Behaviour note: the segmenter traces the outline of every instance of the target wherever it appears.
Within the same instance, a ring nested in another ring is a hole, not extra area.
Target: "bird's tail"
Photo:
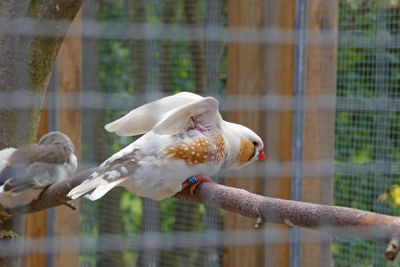
[[[103,178],[105,175],[100,175],[84,181],[79,185],[74,188],[66,195],[72,199],[76,199],[84,195],[86,195],[85,197],[93,201],[98,199],[105,195],[109,191],[113,188],[126,180],[126,178],[115,180],[110,181]]]

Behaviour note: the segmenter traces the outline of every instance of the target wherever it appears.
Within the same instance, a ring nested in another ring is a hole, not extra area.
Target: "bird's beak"
[[[266,159],[266,157],[263,149],[262,148],[259,152],[258,156],[258,160],[262,160]]]

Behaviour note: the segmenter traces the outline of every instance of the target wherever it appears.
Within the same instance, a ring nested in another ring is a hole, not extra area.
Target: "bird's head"
[[[236,168],[244,166],[248,164],[257,160],[265,160],[264,145],[262,139],[258,135],[248,128],[244,126],[238,124],[226,122],[225,138],[227,138],[227,144],[229,151],[229,155],[227,160],[229,161],[227,168]]]
[[[38,143],[38,145],[44,146],[53,145],[61,146],[67,150],[71,153],[73,153],[74,149],[74,145],[70,138],[64,134],[58,131],[52,131],[42,136]]]

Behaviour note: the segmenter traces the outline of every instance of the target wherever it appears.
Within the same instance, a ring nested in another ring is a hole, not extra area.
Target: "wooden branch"
[[[257,218],[256,228],[264,222],[275,223],[283,223],[291,226],[295,226],[320,230],[333,235],[343,235],[357,237],[377,242],[382,242],[388,244],[385,254],[386,258],[393,261],[400,249],[400,218],[361,210],[343,207],[316,204],[266,197],[254,194],[244,190],[221,185],[214,183],[204,182],[197,187],[194,196],[191,196],[187,189],[175,195],[175,197],[180,199],[197,202],[231,211],[249,217]],[[27,206],[18,209],[18,211],[26,213],[33,212],[63,204],[70,199],[66,195],[72,188],[78,185],[87,178],[95,169],[89,169],[78,174],[74,177],[66,181],[60,182],[49,187],[43,192],[38,200]]]
[[[400,249],[399,241],[400,235],[400,218],[356,209],[336,206],[324,205],[266,197],[250,193],[244,190],[211,183],[203,183],[196,189],[195,196],[191,196],[186,192],[181,192],[176,195],[177,198],[204,203],[230,211],[238,213],[244,216],[257,218],[256,229],[264,222],[288,224],[290,226],[295,226],[320,230],[333,235],[341,235],[357,237],[377,242],[389,243],[385,253],[386,258],[393,261]]]

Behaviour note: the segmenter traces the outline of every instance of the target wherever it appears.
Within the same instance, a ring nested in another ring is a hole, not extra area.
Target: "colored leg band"
[[[192,176],[193,177],[188,178],[188,183],[189,181],[190,185],[194,185],[197,181],[196,177]]]

